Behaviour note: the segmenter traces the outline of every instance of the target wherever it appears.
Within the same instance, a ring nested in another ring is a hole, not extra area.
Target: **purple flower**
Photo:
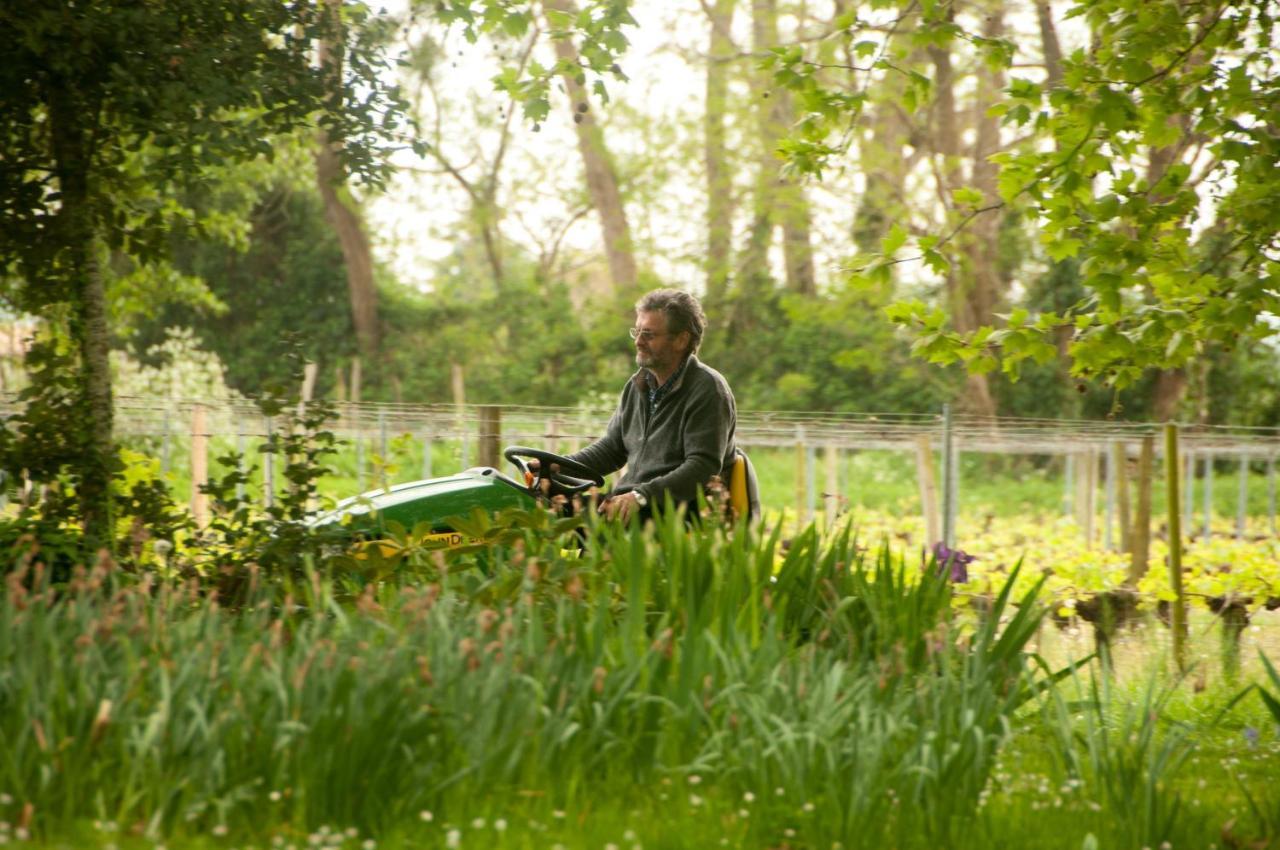
[[[1243,734],[1246,741],[1250,748],[1255,748],[1258,744],[1260,736],[1258,728],[1247,726],[1243,730]]]
[[[942,542],[937,542],[932,549],[933,558],[938,566],[940,574],[948,575],[953,582],[962,583],[968,580],[967,565],[976,559],[976,556],[966,553],[959,549],[950,549]]]

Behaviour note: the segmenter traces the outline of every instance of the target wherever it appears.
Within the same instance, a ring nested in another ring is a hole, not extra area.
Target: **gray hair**
[[[640,312],[661,312],[665,315],[668,332],[674,334],[685,332],[690,333],[690,353],[697,353],[707,325],[707,320],[702,307],[697,298],[690,294],[681,290],[667,288],[654,290],[644,295],[636,304],[636,310]]]

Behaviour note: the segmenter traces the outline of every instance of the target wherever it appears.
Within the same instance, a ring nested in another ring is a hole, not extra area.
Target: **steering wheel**
[[[521,446],[510,446],[503,451],[504,457],[518,468],[527,481],[530,474],[535,478],[530,489],[536,495],[542,495],[542,481],[550,481],[552,495],[572,496],[584,492],[593,486],[602,488],[605,484],[603,476],[579,462],[555,453]],[[526,459],[537,460],[539,464],[536,472],[526,463]],[[551,470],[553,464],[560,468],[556,471]]]

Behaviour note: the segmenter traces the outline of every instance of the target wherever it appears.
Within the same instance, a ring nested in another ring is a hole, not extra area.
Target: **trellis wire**
[[[837,453],[864,450],[914,451],[922,436],[943,449],[942,520],[949,528],[943,538],[954,542],[956,512],[959,499],[958,460],[961,453],[1062,455],[1065,459],[1063,509],[1080,511],[1073,480],[1085,474],[1081,461],[1119,442],[1125,457],[1136,456],[1143,436],[1158,431],[1156,423],[975,416],[952,412],[949,407],[940,413],[842,413],[795,411],[739,411],[736,439],[746,449],[797,447],[801,450],[803,482],[797,507],[812,517],[816,506],[815,446],[832,446]],[[364,440],[377,436],[385,460],[389,434],[416,434],[424,447],[422,475],[429,478],[434,470],[429,445],[440,440],[456,443],[463,468],[471,464],[471,443],[480,432],[480,405],[364,403],[337,403],[339,417],[329,428],[341,439],[352,441],[363,462]],[[189,422],[197,404],[206,407],[207,436],[234,435],[240,451],[247,439],[268,439],[276,426],[250,399],[122,397],[116,398],[116,437],[160,437],[162,457],[167,469],[174,419]],[[1280,429],[1242,426],[1179,425],[1187,471],[1194,473],[1194,458],[1203,458],[1203,527],[1208,534],[1213,514],[1214,456],[1235,454],[1241,465],[1241,505],[1248,496],[1244,488],[1251,461],[1266,463],[1271,533],[1275,534],[1275,460],[1280,451]],[[501,434],[505,443],[578,448],[601,434],[613,410],[604,408],[513,405],[501,407]],[[1187,531],[1192,526],[1194,474],[1188,474],[1182,508]],[[272,500],[274,471],[268,454],[264,468],[266,499]],[[12,396],[0,398],[0,416],[18,412]],[[1114,469],[1108,468],[1108,506],[1111,502]],[[1108,510],[1107,537],[1113,522]],[[1237,510],[1237,533],[1243,533]]]

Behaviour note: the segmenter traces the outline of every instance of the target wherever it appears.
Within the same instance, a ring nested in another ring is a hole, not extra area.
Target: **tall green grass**
[[[550,846],[593,846],[604,828],[621,837],[624,824],[656,847],[680,834],[697,847],[725,838],[737,846],[979,847],[1008,838],[985,807],[1003,750],[1017,725],[1041,716],[1049,679],[1026,650],[1043,616],[1033,593],[1015,600],[1008,583],[989,611],[974,620],[953,613],[948,585],[935,569],[865,551],[848,532],[826,539],[810,528],[783,547],[778,535],[739,528],[691,530],[675,516],[645,532],[602,526],[582,553],[566,552],[562,538],[529,532],[516,545],[437,564],[430,581],[368,585],[357,598],[344,598],[320,575],[287,587],[262,582],[236,610],[225,608],[195,585],[160,585],[117,575],[106,560],[64,588],[50,588],[32,559],[18,565],[0,602],[0,786],[37,836],[57,838],[96,820],[123,825],[142,836],[178,843],[206,833],[264,841],[270,833],[299,839],[323,825],[353,826],[361,836],[437,846],[502,820],[473,846]],[[1160,765],[1077,754],[1067,768],[1135,782],[1158,782]],[[1102,799],[1108,813],[1121,813],[1133,801],[1115,795]]]

